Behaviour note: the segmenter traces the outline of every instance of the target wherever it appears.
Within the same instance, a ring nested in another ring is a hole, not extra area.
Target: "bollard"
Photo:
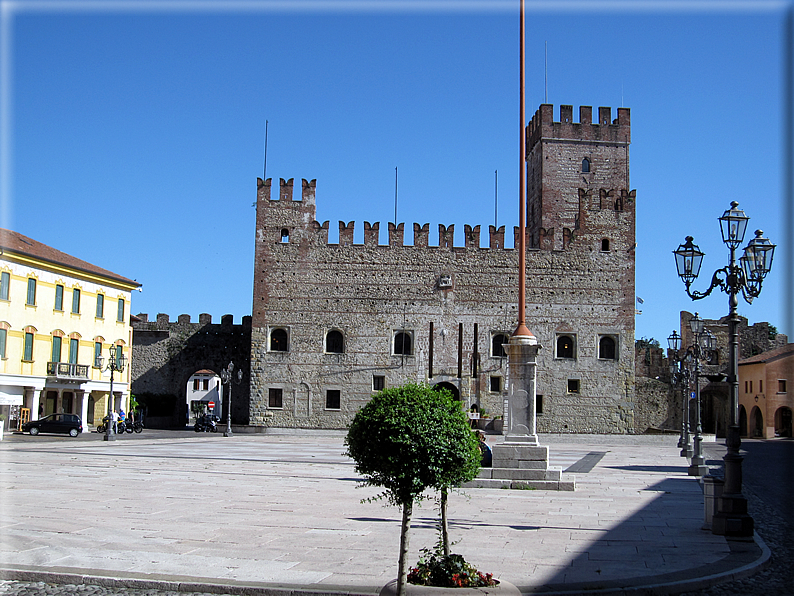
[[[704,500],[704,524],[701,529],[708,530],[712,530],[712,525],[713,517],[716,510],[717,499],[721,497],[723,491],[724,479],[715,477],[708,475],[703,478]]]

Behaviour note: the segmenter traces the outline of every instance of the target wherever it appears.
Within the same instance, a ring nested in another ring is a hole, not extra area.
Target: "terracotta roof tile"
[[[100,276],[137,287],[142,286],[138,282],[122,276],[72,256],[11,230],[0,228],[0,252],[15,253],[31,257],[55,264],[65,266],[78,271]]]
[[[794,343],[789,343],[785,345],[741,360],[737,364],[741,365],[767,362],[782,357],[794,352]]]

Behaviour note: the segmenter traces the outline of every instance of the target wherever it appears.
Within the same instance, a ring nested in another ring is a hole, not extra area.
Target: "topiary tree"
[[[481,457],[476,438],[471,431],[466,413],[447,390],[437,391],[425,384],[408,384],[398,387],[385,389],[376,394],[354,417],[345,441],[347,453],[356,463],[356,471],[364,476],[366,485],[382,487],[384,491],[375,498],[385,497],[390,503],[402,508],[402,516],[397,593],[402,596],[407,576],[406,556],[408,552],[410,523],[414,502],[420,500],[427,489],[441,490],[460,485],[477,475]]]

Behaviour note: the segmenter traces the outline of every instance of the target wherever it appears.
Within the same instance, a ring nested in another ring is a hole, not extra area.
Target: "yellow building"
[[[22,422],[56,412],[74,413],[80,415],[85,431],[87,425],[97,425],[106,414],[111,386],[111,372],[107,368],[111,349],[124,354],[128,364],[131,353],[132,329],[130,323],[131,293],[141,284],[66,254],[15,232],[0,228],[0,414],[4,414],[6,428],[16,429]],[[112,373],[113,409],[129,411],[129,365],[121,372]]]

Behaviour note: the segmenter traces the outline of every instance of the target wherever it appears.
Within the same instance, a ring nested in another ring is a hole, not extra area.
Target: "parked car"
[[[54,413],[37,420],[25,423],[22,428],[23,432],[28,432],[34,436],[40,433],[67,433],[72,437],[76,437],[81,433],[83,429],[80,417],[74,414]]]

